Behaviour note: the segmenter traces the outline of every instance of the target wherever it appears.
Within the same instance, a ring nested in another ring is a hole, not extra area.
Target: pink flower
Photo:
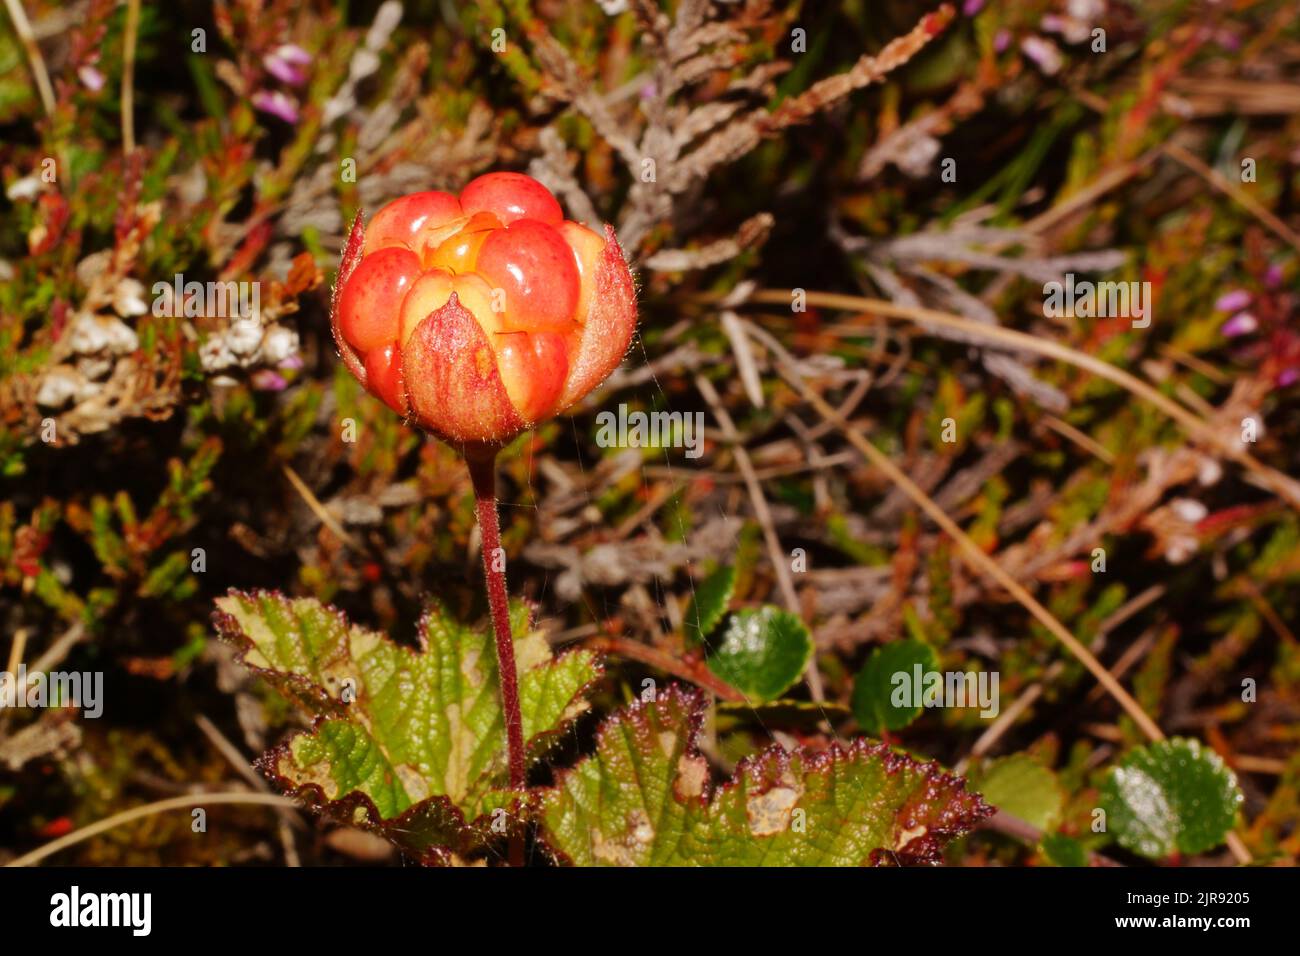
[[[264,56],[263,64],[269,73],[282,82],[295,86],[299,86],[306,82],[307,76],[302,68],[311,62],[311,56],[302,48],[292,44],[284,44]]]
[[[984,6],[986,0],[965,0],[963,7],[963,13],[967,16],[975,16]]]
[[[78,69],[77,74],[81,82],[86,88],[92,92],[99,92],[105,84],[105,77],[97,68],[92,65],[84,65]]]
[[[287,386],[287,380],[276,372],[270,369],[259,369],[250,376],[250,381],[253,388],[259,391],[283,391]]]
[[[1218,31],[1215,36],[1217,43],[1224,49],[1230,52],[1235,52],[1241,48],[1241,38],[1229,30],[1224,29]]]
[[[272,91],[260,90],[252,95],[253,106],[260,111],[273,115],[287,123],[294,125],[299,121],[298,103],[294,98],[280,91]]]
[[[1223,324],[1221,328],[1222,334],[1227,337],[1235,337],[1252,333],[1258,329],[1258,323],[1255,317],[1249,312],[1239,312]]]
[[[1216,311],[1229,312],[1239,312],[1251,303],[1252,296],[1247,290],[1238,289],[1223,294],[1216,302],[1214,307]]]
[[[1031,35],[1021,40],[1021,50],[1030,59],[1035,62],[1043,73],[1050,76],[1060,71],[1063,61],[1059,50],[1053,43],[1039,36]]]
[[[283,44],[274,52],[287,62],[300,66],[304,66],[310,63],[312,59],[311,54],[296,44]]]
[[[1295,367],[1290,367],[1283,370],[1277,377],[1277,384],[1281,387],[1287,387],[1297,382],[1300,378],[1300,370]]]

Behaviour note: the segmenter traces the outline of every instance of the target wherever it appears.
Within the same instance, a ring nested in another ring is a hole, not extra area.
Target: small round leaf
[[[696,586],[692,600],[683,618],[683,628],[688,639],[697,642],[703,641],[718,625],[725,613],[734,591],[738,572],[734,566],[721,566]]]
[[[906,727],[921,713],[921,706],[913,704],[913,693],[900,693],[914,684],[917,664],[923,674],[937,669],[938,663],[934,650],[926,643],[911,638],[889,643],[875,649],[855,679],[851,705],[855,718],[864,731],[874,734],[887,730],[897,730]],[[907,683],[903,684],[896,680],[896,675],[906,675]]]
[[[1234,775],[1217,754],[1192,739],[1175,738],[1134,749],[1110,774],[1102,788],[1102,801],[1107,813],[1108,827],[1122,846],[1151,859],[1161,859],[1177,851],[1186,854],[1202,853],[1221,844],[1235,823],[1242,795]]]
[[[716,639],[713,652],[709,655],[708,665],[716,675],[752,699],[764,701],[774,700],[798,680],[812,654],[812,640],[806,627],[798,616],[772,606],[741,610],[730,617]]]

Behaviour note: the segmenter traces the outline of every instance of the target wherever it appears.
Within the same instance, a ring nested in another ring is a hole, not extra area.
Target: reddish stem
[[[509,616],[505,571],[494,569],[494,560],[500,552],[500,537],[495,487],[496,450],[467,453],[467,461],[475,495],[485,578],[495,634],[503,710],[506,726],[510,789],[522,791],[526,786],[525,757],[517,674]]]

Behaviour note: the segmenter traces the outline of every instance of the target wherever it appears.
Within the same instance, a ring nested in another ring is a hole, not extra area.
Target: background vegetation
[[[938,9],[919,2],[523,3],[151,2],[7,0],[0,35],[0,645],[9,665],[105,673],[105,716],[91,721],[70,708],[0,712],[0,860],[140,803],[197,791],[265,788],[248,764],[299,720],[216,636],[209,615],[227,588],[267,588],[318,598],[407,643],[429,593],[469,618],[482,611],[472,492],[456,453],[415,433],[356,385],[334,356],[327,298],[347,222],[406,191],[459,187],[486,169],[525,169],[551,186],[574,219],[613,222],[640,276],[641,332],[622,370],[577,411],[522,438],[503,458],[503,519],[512,593],[535,601],[549,642],[607,653],[593,708],[547,762],[562,767],[590,745],[595,718],[640,695],[647,679],[700,685],[717,700],[707,753],[717,774],[772,741],[818,748],[864,731],[965,773],[1005,815],[946,851],[954,864],[1086,862],[1088,850],[1125,864],[1294,860],[1300,849],[1300,649],[1295,636],[1300,558],[1297,286],[1300,269],[1300,29],[1289,2],[1029,0]],[[870,455],[883,455],[1096,658],[1162,732],[1198,740],[1234,771],[1243,799],[1232,846],[1159,846],[1092,830],[1116,771],[1151,736],[1043,622]],[[60,853],[63,863],[332,864],[397,860],[385,843],[332,819],[229,805],[199,834],[186,813],[149,815]],[[745,699],[685,620],[702,583],[719,568],[734,569],[732,609],[779,605],[804,620],[814,647],[808,681]],[[940,709],[883,722],[865,674],[889,646],[950,669],[998,672],[1002,714]],[[595,414],[622,401],[634,409],[706,413],[705,453],[597,447]],[[221,317],[155,315],[153,285],[185,279],[260,281],[263,328],[253,337]],[[1154,320],[1044,315],[1042,285],[1065,274],[1152,283]]]

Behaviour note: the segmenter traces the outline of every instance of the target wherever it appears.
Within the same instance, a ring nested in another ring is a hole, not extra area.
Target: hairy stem
[[[500,549],[500,537],[495,487],[496,451],[467,454],[467,461],[476,499],[478,521],[481,534],[484,572],[494,629],[499,668],[502,702],[507,735],[510,788],[520,790],[526,786],[524,748],[516,666],[509,617],[503,553]]]

